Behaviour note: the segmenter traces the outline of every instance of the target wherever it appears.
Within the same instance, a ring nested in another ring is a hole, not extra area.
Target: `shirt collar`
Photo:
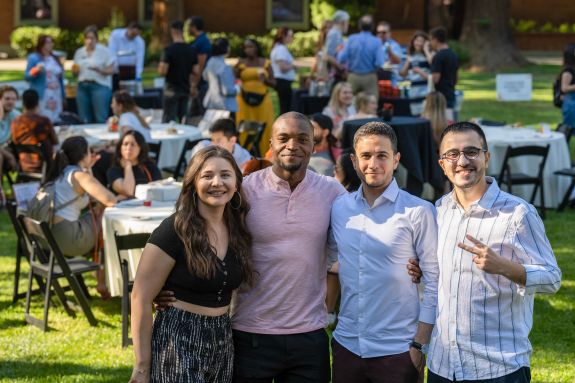
[[[376,207],[384,203],[386,200],[392,203],[396,203],[395,202],[399,193],[399,187],[394,177],[390,184],[386,188],[382,194],[374,201],[372,208]],[[356,201],[363,201],[368,204],[363,195],[363,185],[361,185],[358,190],[356,196]]]
[[[490,210],[495,203],[500,192],[500,189],[495,179],[489,176],[485,176],[485,179],[488,185],[488,187],[486,191],[480,199],[480,200],[472,205],[475,206],[481,210]],[[454,190],[447,196],[449,204],[452,208],[458,207],[458,201]]]
[[[277,190],[286,189],[291,191],[291,189],[288,181],[285,180],[276,175],[274,171],[272,170],[272,166],[271,166],[263,170],[267,172],[266,177],[271,186]],[[311,178],[308,174],[309,170],[306,170],[306,174],[300,183],[295,187],[294,191],[299,188],[303,186],[308,178]]]

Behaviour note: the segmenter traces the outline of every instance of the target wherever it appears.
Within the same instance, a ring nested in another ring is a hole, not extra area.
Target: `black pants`
[[[474,380],[466,380],[462,381],[450,380],[442,377],[428,370],[428,376],[427,383],[449,383],[453,382],[472,383],[530,383],[531,379],[530,367],[523,367],[518,370],[510,374],[497,378],[492,379]]]
[[[291,111],[292,89],[292,81],[289,80],[279,79],[276,78],[276,84],[275,89],[278,95],[280,106],[280,115]]]
[[[330,381],[329,339],[323,328],[312,332],[286,335],[275,335],[257,334],[234,330],[233,333],[235,354],[234,361],[234,383],[241,383],[292,383],[326,383]]]
[[[164,89],[163,96],[163,111],[162,122],[167,123],[171,121],[176,121],[177,123],[181,123],[183,118],[185,117],[188,111],[190,96],[188,92],[176,92],[172,90]]]

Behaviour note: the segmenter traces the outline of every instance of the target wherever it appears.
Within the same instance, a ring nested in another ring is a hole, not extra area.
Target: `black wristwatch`
[[[421,352],[425,355],[427,354],[428,349],[428,345],[426,344],[424,345],[418,342],[414,341],[412,341],[409,346]]]

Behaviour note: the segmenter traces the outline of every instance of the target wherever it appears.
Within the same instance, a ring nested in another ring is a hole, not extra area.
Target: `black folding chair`
[[[16,254],[14,280],[14,285],[12,301],[14,303],[21,299],[26,297],[26,292],[19,292],[19,282],[21,277],[23,277],[21,267],[22,261],[24,260],[29,263],[30,256],[22,228],[17,218],[17,202],[13,200],[8,200],[6,203],[6,209],[17,238],[16,247]],[[42,293],[45,289],[43,279],[36,275],[34,277],[39,288],[31,291],[31,295],[36,295]]]
[[[545,146],[528,146],[514,147],[508,146],[501,170],[497,181],[499,185],[507,185],[509,193],[512,193],[512,187],[515,185],[528,185],[530,184],[534,186],[532,194],[529,202],[533,205],[538,190],[540,190],[540,201],[541,217],[545,219],[545,205],[543,181],[543,173],[549,150],[549,145]],[[537,156],[541,158],[537,175],[533,176],[518,172],[512,172],[509,163],[511,159],[526,156]]]
[[[17,160],[20,161],[20,155],[23,154],[33,155],[37,155],[42,163],[40,172],[26,172],[19,170],[16,179],[16,183],[34,181],[38,181],[43,183],[45,179],[50,165],[49,161],[46,157],[46,152],[44,148],[42,143],[37,144],[33,145],[21,144],[13,144],[12,142],[11,147]]]
[[[143,249],[145,246],[150,235],[150,233],[138,233],[123,235],[119,235],[115,232],[114,234],[119,261],[121,266],[122,278],[122,343],[122,348],[132,344],[132,340],[128,334],[129,316],[131,308],[131,302],[130,295],[132,290],[133,284],[129,277],[129,267],[128,260],[122,257],[120,252],[125,250],[138,249]]]
[[[82,277],[83,273],[99,270],[100,264],[80,258],[66,259],[61,252],[46,222],[40,222],[21,215],[17,218],[21,225],[24,235],[31,249],[30,268],[26,299],[25,318],[27,323],[37,326],[44,331],[48,331],[48,314],[52,287],[55,293],[63,304],[66,312],[75,318],[75,312],[71,309],[77,307],[65,297],[64,290],[59,284],[58,279],[65,279],[73,292],[75,299],[91,326],[96,326],[97,322],[88,303],[89,296]],[[32,290],[32,281],[35,275],[45,279],[43,318],[39,319],[30,314],[30,310]]]
[[[148,143],[149,151],[149,157],[157,164],[158,164],[160,156],[162,142],[160,141],[156,143]]]
[[[568,147],[570,145],[570,141],[572,137],[575,130],[575,127],[573,127],[563,124],[559,124],[557,127],[556,131],[564,134],[567,142]]]
[[[163,167],[162,170],[163,171],[170,174],[173,178],[177,180],[180,176],[184,174],[187,166],[187,162],[186,157],[189,152],[203,139],[196,140],[186,140],[183,148],[177,163],[176,166]]]
[[[572,181],[565,194],[560,204],[557,209],[557,212],[562,212],[566,208],[569,203],[571,194],[575,188],[575,167],[559,170],[554,172],[554,174],[562,176],[566,176],[571,177]]]
[[[262,157],[259,149],[259,145],[265,128],[266,123],[264,121],[263,123],[254,121],[250,121],[242,120],[239,125],[238,131],[241,133],[246,133],[246,137],[244,141],[241,146],[247,150],[255,157]]]

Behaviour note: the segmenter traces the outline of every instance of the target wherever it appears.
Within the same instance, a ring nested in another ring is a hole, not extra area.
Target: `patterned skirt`
[[[157,312],[153,324],[152,343],[151,383],[204,383],[213,382],[224,383],[232,381],[233,369],[233,341],[231,327],[231,321],[228,314],[215,317],[200,315],[171,307],[166,310]]]

